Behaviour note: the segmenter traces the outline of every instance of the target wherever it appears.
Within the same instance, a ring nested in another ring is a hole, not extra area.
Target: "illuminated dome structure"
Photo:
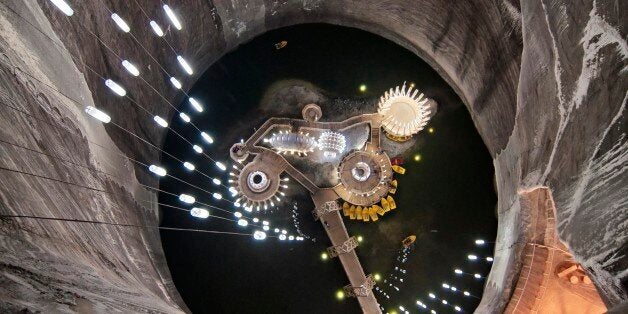
[[[418,90],[412,87],[406,88],[405,83],[401,88],[398,86],[387,91],[380,99],[378,106],[378,112],[383,115],[382,125],[384,130],[391,139],[399,141],[404,141],[409,139],[412,135],[416,134],[424,128],[430,118],[430,108],[428,104],[428,99]]]
[[[322,150],[325,157],[334,158],[339,154],[343,152],[346,146],[346,140],[344,135],[340,133],[331,131],[324,131],[320,136],[318,141],[318,145],[321,151]]]
[[[270,145],[280,153],[286,154],[290,154],[307,155],[307,153],[314,151],[317,145],[316,139],[308,134],[288,132],[284,132],[280,131],[279,133],[273,134],[271,138],[267,140]]]

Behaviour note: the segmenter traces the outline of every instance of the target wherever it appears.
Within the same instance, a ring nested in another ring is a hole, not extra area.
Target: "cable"
[[[182,160],[163,150],[162,149],[139,136],[123,127],[112,122],[112,124],[130,134],[154,148],[158,150],[167,156],[183,164]],[[54,91],[65,97],[69,100],[74,102],[80,105],[80,104],[68,96],[63,93],[59,91],[55,88],[41,81],[28,73],[24,72],[24,74],[28,76],[34,80],[50,88]],[[142,165],[148,168],[148,165],[131,158],[123,154],[118,153],[114,150],[111,150],[118,154],[134,162]],[[13,107],[8,105],[1,101],[0,102],[4,105],[19,112],[23,113],[32,117],[33,116]],[[195,169],[194,171],[197,172],[210,179],[214,179],[199,170]],[[89,142],[98,146],[104,149],[109,149],[101,145],[85,139]],[[222,184],[220,184],[224,187],[228,189],[228,187]],[[62,130],[71,134],[68,130]],[[83,139],[80,135],[79,138]]]
[[[0,143],[4,143],[10,145],[24,149],[29,151],[47,156],[51,158],[57,159],[63,162],[67,162],[79,167],[85,168],[92,171],[98,172],[117,179],[121,180],[123,179],[107,172],[100,170],[84,165],[67,160],[54,155],[49,154],[17,144],[0,139]],[[75,183],[42,176],[30,173],[22,172],[20,173],[24,174],[31,175],[51,180],[55,180],[61,182],[102,192],[111,194],[111,192],[106,191],[85,186],[79,185]],[[174,193],[169,192],[140,183],[137,183],[142,187],[155,190],[174,196],[178,197],[178,195]],[[198,202],[199,204],[219,210],[231,214],[235,211],[230,211],[216,206],[202,203]],[[9,171],[20,172],[20,171],[7,168],[0,167],[0,169]],[[176,179],[181,181],[183,181],[173,176],[170,176]],[[148,166],[140,162],[135,161],[145,166]]]
[[[12,8],[5,4],[2,4],[14,14],[26,22],[32,27],[47,38],[54,44],[65,50],[65,47],[56,42],[48,35],[18,13]],[[77,63],[84,65],[87,69],[104,81],[106,80],[100,73],[81,60],[77,61],[70,53],[71,58]],[[40,81],[27,73],[26,74],[30,77],[49,87],[54,91],[59,93],[69,100],[79,105],[83,105],[71,97],[59,91],[55,88]],[[79,26],[87,30],[91,34],[103,45],[117,57],[121,62],[122,58],[114,52],[114,50],[104,43],[98,36],[88,29],[79,24]],[[149,83],[141,77],[140,78],[156,92],[158,93],[160,97],[166,101],[173,109],[179,113],[181,112],[174,106],[160,93]],[[125,96],[133,103],[145,111],[149,116],[153,117],[154,115],[129,96]],[[167,128],[183,139],[185,141],[191,144],[192,143],[169,126]],[[217,161],[204,152],[201,154],[215,163]],[[199,132],[203,132],[192,122],[190,124]],[[164,151],[156,147],[158,149],[163,152]],[[110,12],[112,11],[107,8]]]
[[[9,215],[1,214],[0,218],[23,218],[28,219],[47,220],[68,222],[81,223],[87,223],[101,225],[107,225],[123,227],[131,227],[147,229],[154,229],[176,231],[184,231],[206,233],[234,235],[251,236],[254,234],[248,233],[243,233],[223,231],[216,230],[196,229],[191,229],[171,227],[154,226],[144,225],[128,224],[108,222],[77,219],[64,218],[52,217],[34,216],[30,215]],[[267,235],[267,237],[278,237],[273,235]]]

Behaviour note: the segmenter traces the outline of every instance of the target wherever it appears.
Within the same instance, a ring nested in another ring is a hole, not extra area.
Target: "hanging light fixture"
[[[53,4],[67,16],[72,16],[74,13],[73,9],[69,6],[69,4],[63,0],[50,0]]]
[[[124,32],[127,33],[130,31],[130,27],[129,26],[117,13],[113,13],[111,16],[111,17],[119,28]]]
[[[177,89],[181,89],[182,87],[182,85],[179,80],[174,77],[170,77],[170,81],[173,86]]]
[[[198,112],[203,112],[203,107],[195,98],[191,97],[188,98],[190,99],[188,99],[193,108]]]
[[[178,30],[182,30],[182,26],[179,20],[175,14],[172,10],[168,5],[163,5],[163,8],[170,21],[174,27]]]
[[[180,194],[179,199],[181,201],[188,204],[193,204],[195,202],[195,198],[193,196],[186,194]]]
[[[109,88],[115,93],[120,96],[124,96],[126,95],[126,91],[124,88],[114,81],[110,79],[106,79],[108,80],[105,80],[105,85]]]
[[[226,166],[221,162],[220,161],[216,161],[215,164],[220,170],[224,171],[226,170]]]
[[[85,108],[85,112],[89,115],[98,120],[104,123],[109,123],[111,120],[110,116],[104,112],[92,106],[88,106]]]
[[[150,23],[149,23],[153,31],[156,35],[160,37],[164,36],[164,33],[162,29],[159,25],[158,23],[153,20],[151,20]]]
[[[191,215],[195,217],[204,219],[208,217],[209,217],[209,212],[207,209],[194,207],[190,212]]]
[[[193,74],[193,70],[189,64],[187,62],[182,56],[178,55],[177,57],[177,61],[178,61],[180,65],[188,75],[192,75]]]
[[[154,116],[153,119],[158,125],[164,128],[168,127],[168,122],[164,119],[159,116]]]
[[[265,232],[259,230],[254,232],[253,236],[255,240],[262,240],[266,239],[267,236]]]
[[[157,175],[161,177],[165,176],[167,173],[167,172],[164,168],[154,165],[150,165],[149,167],[149,171],[150,171]]]
[[[214,139],[210,135],[203,131],[202,133],[201,131],[201,136],[206,142],[210,144],[214,143]]]
[[[186,113],[182,112],[181,111],[179,115],[180,117],[184,122],[188,123],[192,120],[191,119]]]
[[[123,60],[122,63],[123,67],[132,75],[135,76],[139,76],[140,73],[137,67],[127,60]]]

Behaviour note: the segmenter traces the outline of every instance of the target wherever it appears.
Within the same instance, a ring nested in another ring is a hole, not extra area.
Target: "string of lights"
[[[56,158],[63,161],[70,162],[78,166],[85,167],[92,170],[97,171],[110,176],[115,177],[115,176],[106,172],[72,162],[59,157],[48,154],[24,147],[18,144],[7,142],[9,141],[2,141],[2,142],[16,146],[22,147],[31,151],[44,154],[52,158]],[[39,119],[23,111],[13,107],[1,101],[0,102],[5,106],[26,115],[31,118],[35,119],[40,122],[44,122],[56,128],[56,126],[44,120]],[[230,211],[211,205],[199,202],[199,203],[208,207],[217,209],[228,213],[233,214],[234,212]],[[120,153],[117,153],[127,159],[142,165],[147,167],[148,165]],[[162,192],[173,195],[177,196],[176,194],[165,191],[148,186],[140,183],[139,185],[149,189],[155,189]],[[238,225],[243,226],[248,225],[248,220],[246,224],[242,221],[247,219],[243,217],[238,223]],[[89,142],[101,148],[106,149],[106,147],[94,142],[87,140]],[[269,229],[269,224],[267,223],[261,227],[265,230]],[[64,129],[60,129],[69,134],[80,137],[77,135]],[[60,180],[59,182],[76,185],[75,183]],[[90,187],[80,186],[87,188],[93,189],[95,188]],[[94,189],[103,192],[107,192],[99,189]],[[56,180],[57,179],[51,178],[46,179]],[[198,217],[201,218],[207,218],[205,217]],[[255,220],[256,218],[251,219]],[[86,139],[80,138],[84,140]]]
[[[74,57],[71,56],[74,61],[83,65],[92,72],[104,81],[107,86],[119,95],[124,95],[150,115],[152,116],[152,114],[142,106],[126,95],[126,91],[116,83],[109,79],[105,79],[101,74],[96,71],[87,64],[81,61],[76,61]],[[111,121],[110,116],[96,108],[92,107],[87,107],[85,112],[91,113],[91,115],[102,122],[107,123]],[[58,45],[55,41],[12,8],[3,3],[3,5],[9,10],[51,41],[53,44]],[[61,95],[80,106],[82,105],[80,102],[46,83],[41,81],[28,73],[24,74],[48,87],[55,92]],[[226,168],[222,162],[216,161],[210,156],[204,153],[203,152],[201,147],[195,144],[193,148],[197,153],[201,153],[207,158],[214,162],[218,168],[222,170]],[[184,162],[168,153],[153,145],[149,142],[144,140],[140,137],[136,136],[168,156],[184,164]],[[207,143],[211,144],[214,142],[213,138],[203,131],[201,131],[201,136]],[[154,120],[162,127],[168,127],[167,122],[158,116],[154,116]],[[175,131],[169,128],[171,130],[183,138],[182,136]],[[187,142],[191,144],[188,140],[184,138]],[[223,185],[223,187],[228,188],[227,186]],[[204,176],[209,177],[203,173]]]
[[[28,172],[4,167],[0,165],[0,170],[8,171],[31,176],[52,181],[86,189],[106,194],[117,194],[112,192],[108,191],[63,180],[49,177]],[[196,208],[196,207],[189,210],[192,216],[199,218],[207,218],[211,216],[208,211],[202,208]],[[214,216],[219,218],[236,222],[240,226],[245,227],[249,224],[247,219],[242,218],[237,221],[222,217]],[[266,238],[266,233],[257,229],[253,234],[252,234],[256,240],[262,240]],[[267,231],[269,227],[269,223],[265,221],[262,228]],[[15,217],[33,217],[35,216],[21,215],[12,215]],[[166,204],[168,207],[186,210],[181,208]],[[258,218],[252,218],[253,222],[257,222]],[[173,194],[168,192],[162,191],[168,194]],[[177,229],[186,230],[188,229],[174,228]],[[169,227],[158,227],[161,228],[171,228]],[[205,204],[199,202],[200,204],[205,205]],[[115,223],[107,223],[110,224],[117,224]],[[7,216],[5,217],[9,218],[11,217]],[[280,240],[282,240],[280,236]]]
[[[132,224],[128,224],[111,222],[89,220],[70,218],[50,217],[27,215],[13,215],[1,214],[0,218],[19,218],[28,219],[47,220],[64,222],[81,223],[86,223],[98,225],[105,225],[121,227],[129,227],[149,229],[154,229],[174,231],[181,231],[194,232],[218,234],[234,235],[247,236],[254,236],[254,234],[248,233],[234,232],[214,230],[198,229],[193,229],[170,227],[156,226]],[[271,237],[276,237],[274,236],[268,236]]]
[[[84,168],[90,171],[101,173],[110,177],[122,180],[123,179],[107,172],[100,170],[53,155],[49,154],[33,149],[14,143],[0,139],[0,143],[10,145],[16,147],[35,153],[39,154],[71,164],[74,166]],[[19,171],[20,173],[33,175],[51,180],[54,180],[68,184],[77,186],[106,193],[111,193],[111,192],[96,188],[80,185],[76,183],[32,174]],[[179,195],[139,183],[137,183],[141,186],[148,189],[153,189],[171,195],[177,196]],[[235,212],[227,210],[215,206],[198,202],[198,203],[231,214]],[[164,204],[158,202],[159,205],[169,206],[170,207],[180,209],[182,208],[171,205]],[[3,170],[18,172],[18,171],[14,169],[4,168]],[[183,209],[184,211],[189,209]],[[152,201],[146,201],[149,202],[154,202]]]

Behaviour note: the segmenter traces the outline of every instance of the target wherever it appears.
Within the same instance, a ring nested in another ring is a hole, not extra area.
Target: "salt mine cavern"
[[[628,6],[625,1],[505,0],[444,1],[252,0],[214,1],[176,0],[0,0],[0,313],[628,313],[628,147],[626,106],[628,99]]]

